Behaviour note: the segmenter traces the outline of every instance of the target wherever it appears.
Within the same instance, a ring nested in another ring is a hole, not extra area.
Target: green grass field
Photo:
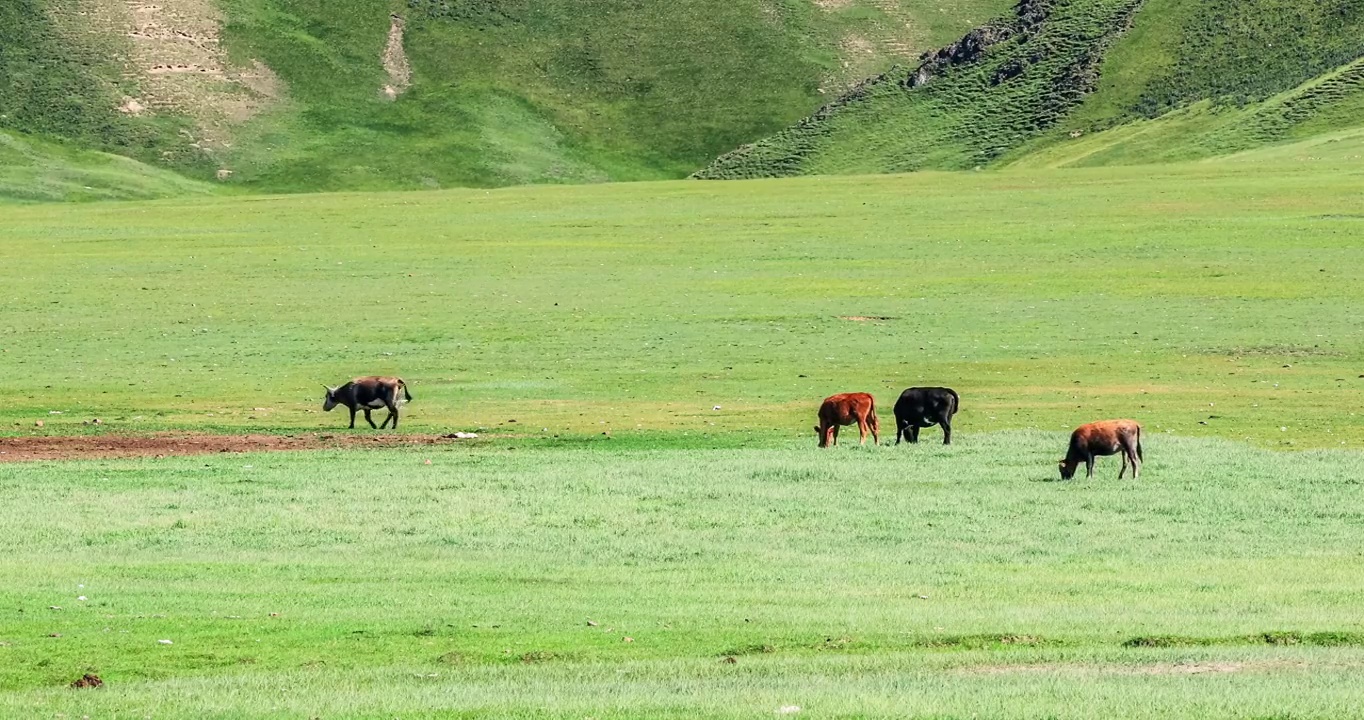
[[[1335,718],[1359,715],[1364,629],[1359,619],[1364,341],[1358,316],[1364,201],[1353,140],[1192,165],[811,179],[8,206],[4,210],[0,431],[14,435],[102,431],[344,432],[345,416],[320,412],[321,387],[360,373],[400,373],[413,387],[401,433],[481,430],[476,444],[435,448],[0,464],[0,717],[771,717],[800,717]],[[896,393],[909,384],[950,384],[964,399],[950,448],[930,429],[921,446],[815,449],[814,410],[823,395],[852,389],[876,392],[886,433]],[[1101,462],[1094,480],[1058,482],[1055,463],[1074,424],[1129,415],[1147,426],[1143,479],[1118,481],[1116,458]],[[107,681],[100,691],[65,687],[88,671]]]
[[[1016,428],[1065,429],[1100,416],[1133,415],[1155,432],[1222,436],[1267,446],[1320,447],[1364,440],[1359,418],[1364,349],[1360,335],[1361,177],[1347,153],[1337,162],[1230,163],[1179,167],[797,180],[710,186],[696,182],[514,190],[197,200],[7,208],[0,262],[11,268],[0,307],[0,355],[14,371],[0,379],[0,426],[10,432],[78,430],[95,416],[114,428],[317,429],[343,425],[343,417],[320,414],[321,387],[364,373],[397,373],[410,382],[415,400],[406,430],[477,430],[515,434],[716,435],[774,440],[806,435],[818,399],[838,391],[876,392],[886,414],[899,389],[914,384],[948,384],[963,393],[966,432]]]
[[[1343,450],[1286,455],[1220,440],[1157,436],[1148,440],[1146,478],[1118,483],[1112,461],[1091,481],[1057,482],[1051,472],[1060,434],[1016,431],[965,435],[959,444],[821,452],[801,441],[762,450],[530,449],[504,445],[401,453],[240,455],[156,460],[32,464],[5,468],[0,597],[0,715],[180,717],[463,717],[755,717],[795,704],[815,717],[1348,717],[1357,711],[1364,660],[1358,542],[1364,510],[1364,455]],[[88,671],[109,683],[101,691],[72,691],[63,686]]]

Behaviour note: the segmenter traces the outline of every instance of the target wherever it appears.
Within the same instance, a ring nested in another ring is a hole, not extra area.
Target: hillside
[[[624,4],[607,0],[167,0],[142,3],[117,0],[13,0],[0,9],[0,130],[118,154],[196,178],[273,191],[416,188],[461,185],[483,186],[682,177],[730,147],[779,130],[862,78],[952,38],[1007,8],[1006,0],[691,0],[685,3]]]
[[[1364,125],[1360,81],[1364,73],[1354,61],[1364,55],[1364,3],[1288,0],[1022,0],[1012,16],[981,27],[912,68],[902,68],[874,78],[785,131],[721,157],[697,175],[704,178],[768,177],[811,173],[896,172],[930,169],[959,169],[1004,164],[1112,164],[1205,158]]]
[[[118,155],[71,148],[0,132],[0,202],[11,201],[99,200],[150,199],[213,193],[218,189],[206,183],[189,179],[172,171],[153,167]]]

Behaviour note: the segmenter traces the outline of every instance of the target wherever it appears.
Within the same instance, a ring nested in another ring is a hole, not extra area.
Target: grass
[[[1364,16],[1358,7],[1286,0],[1227,1],[1155,0],[1127,4],[1113,0],[1067,0],[1048,4],[1048,18],[1040,28],[996,44],[977,61],[949,69],[927,84],[907,91],[902,85],[911,72],[899,70],[792,128],[717,160],[701,174],[711,178],[762,177],[826,173],[893,172],[1016,164],[1026,166],[1137,164],[1205,159],[1359,127],[1358,60],[1364,53],[1358,30]]]
[[[1238,153],[1276,150],[1291,152],[1298,143],[1307,142],[1317,146],[1359,133],[1355,121],[1364,102],[1364,61],[1356,61],[1336,71],[1266,100],[1234,108],[1205,101],[1150,120],[1137,120],[1105,131],[1064,140],[1048,137],[1014,152],[1014,164],[1021,167],[1053,167],[1172,162],[1230,156]]]
[[[215,192],[215,188],[167,170],[152,167],[121,156],[80,149],[27,137],[0,132],[0,201],[34,202],[145,199],[206,195]]]
[[[697,176],[708,179],[776,177],[806,174],[842,174],[967,169],[989,165],[1005,153],[1053,126],[1079,105],[1096,82],[1099,61],[1143,3],[1138,0],[1068,0],[1039,4],[1042,19],[1033,23],[1018,17],[997,21],[987,28],[996,39],[971,59],[935,67],[927,83],[909,84],[921,68],[934,67],[933,59],[915,68],[900,67],[875,78],[790,129],[719,158]]]
[[[1118,482],[1113,461],[1093,481],[1055,482],[1054,465],[1064,434],[1018,431],[964,435],[958,444],[818,452],[806,441],[766,449],[652,450],[599,443],[577,449],[497,446],[396,452],[245,455],[11,466],[3,478],[5,535],[0,542],[0,713],[153,713],[159,716],[422,716],[431,713],[507,715],[748,716],[795,704],[816,715],[1028,717],[1343,716],[1357,706],[1364,628],[1358,621],[1357,528],[1364,506],[1359,452],[1275,453],[1221,440],[1153,436],[1142,482]],[[62,687],[87,671],[109,683],[104,691],[80,693]]]
[[[1202,166],[806,180],[729,184],[679,183],[429,193],[240,198],[9,209],[0,263],[12,268],[0,305],[0,354],[14,371],[0,379],[0,427],[11,433],[86,431],[82,422],[98,416],[113,430],[192,428],[301,430],[342,427],[344,417],[320,414],[321,387],[364,373],[397,373],[410,382],[415,400],[403,428],[415,431],[479,430],[514,435],[716,438],[755,443],[807,436],[817,400],[838,391],[876,392],[885,418],[898,391],[914,384],[946,384],[962,392],[964,432],[1030,427],[1058,430],[1104,416],[1135,416],[1154,432],[1222,436],[1280,448],[1360,443],[1361,346],[1353,308],[1359,303],[1359,175],[1346,155],[1338,162],[1241,162]]]
[[[123,92],[135,92],[121,76],[120,53],[124,37],[74,33],[60,18],[79,14],[69,7],[51,4],[46,0],[13,0],[0,9],[0,131],[8,148],[0,148],[0,198],[37,199],[88,199],[92,197],[147,197],[169,194],[148,189],[148,175],[157,178],[150,184],[187,193],[193,183],[128,162],[113,162],[103,153],[112,153],[156,165],[162,170],[176,170],[207,177],[211,169],[195,166],[199,159],[180,133],[189,123],[176,117],[137,117],[117,112]],[[65,145],[62,149],[48,148],[35,176],[26,159],[12,157],[16,146],[35,148],[53,144],[53,140]],[[89,185],[109,185],[109,189],[90,194],[62,178],[86,175]],[[111,177],[110,165],[122,165],[125,169]]]
[[[836,11],[824,11],[807,2],[709,1],[626,6],[611,2],[482,3],[415,0],[404,3],[233,1],[227,3],[229,46],[241,57],[261,57],[289,83],[296,107],[260,120],[235,158],[240,183],[264,190],[380,189],[666,179],[684,177],[730,146],[779,129],[820,104],[822,86],[851,82],[849,61],[865,72],[876,72],[891,64],[898,42],[927,49],[1003,8],[1000,0],[968,0],[943,10],[928,2],[874,3],[858,0]],[[378,61],[393,10],[408,20],[407,44],[415,86],[396,103],[382,102],[377,91],[384,81]],[[840,48],[850,36],[863,40],[856,53]]]
[[[247,123],[230,126],[230,150],[202,153],[193,142],[195,118],[218,110],[182,106],[134,117],[117,111],[123,96],[139,97],[147,83],[125,68],[130,43],[121,27],[92,27],[90,18],[51,0],[20,0],[0,11],[0,130],[71,140],[78,146],[116,153],[206,180],[222,167],[233,171],[229,184],[265,191],[376,190],[681,178],[731,146],[779,130],[865,74],[879,72],[899,58],[936,46],[1005,8],[1006,0],[958,0],[946,6],[925,0],[853,0],[827,11],[806,0],[710,0],[632,5],[598,0],[487,3],[481,0],[225,0],[219,5],[228,72],[262,60],[281,78],[281,99]],[[381,62],[392,12],[407,18],[405,47],[413,71],[412,87],[394,103],[379,93],[388,80]]]
[[[415,396],[401,432],[482,431],[476,444],[368,452],[343,451],[3,465],[0,491],[0,716],[315,717],[753,717],[799,706],[801,716],[1066,718],[1245,717],[1339,718],[1357,714],[1364,647],[1357,542],[1364,503],[1358,318],[1361,200],[1356,138],[1187,165],[710,183],[686,182],[6,207],[0,265],[11,269],[0,297],[1,428],[10,435],[157,430],[343,432],[344,417],[320,413],[321,385],[369,372],[402,374]],[[874,390],[887,428],[894,394],[909,384],[948,384],[963,395],[954,441],[817,452],[810,428],[817,400],[835,391]],[[1101,460],[1094,480],[1056,481],[1066,430],[1083,421],[1123,415],[1146,425],[1144,477],[1118,482],[1115,458]],[[68,689],[85,672],[105,679],[102,691]]]

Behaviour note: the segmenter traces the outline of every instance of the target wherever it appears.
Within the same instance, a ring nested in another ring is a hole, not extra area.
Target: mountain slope
[[[208,179],[265,190],[296,191],[646,179],[684,176],[730,146],[779,130],[855,80],[949,40],[1005,8],[1007,0],[695,0],[677,3],[622,3],[617,0],[310,0],[14,0],[0,9],[0,129],[60,138]]]
[[[0,200],[37,201],[152,199],[218,192],[214,186],[187,178],[174,172],[149,166],[122,156],[61,146],[0,131]]]
[[[1064,140],[1047,138],[1033,146],[1023,146],[1007,164],[1019,167],[1053,167],[1115,165],[1181,161],[1212,158],[1294,142],[1338,132],[1341,128],[1364,127],[1364,60],[1358,60],[1338,70],[1263,101],[1230,107],[1207,99],[1153,119],[1133,121],[1101,132],[1088,133]]]
[[[1358,67],[1343,67],[1364,55],[1364,4],[1353,0],[1153,0],[1125,3],[1118,0],[1023,0],[1012,19],[984,26],[914,70],[903,69],[873,80],[790,129],[719,158],[697,176],[707,178],[757,177],[836,172],[886,172],[974,167],[995,164],[1095,164],[1203,158],[1364,124],[1357,93]],[[1109,142],[1129,150],[1099,151]],[[1157,133],[1147,121],[1164,116]],[[1090,137],[1108,129],[1105,140]]]

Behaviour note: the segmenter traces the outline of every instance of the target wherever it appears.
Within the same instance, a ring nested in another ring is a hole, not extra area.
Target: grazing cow
[[[864,446],[868,430],[872,435],[874,444],[879,444],[879,425],[875,410],[874,398],[868,393],[847,393],[832,396],[824,400],[818,412],[819,425],[814,427],[819,439],[819,447],[823,448],[836,445],[840,426],[858,424],[861,442]]]
[[[894,407],[897,429],[896,444],[900,443],[902,436],[911,443],[917,443],[920,429],[941,424],[944,434],[943,444],[951,444],[951,420],[959,407],[959,396],[953,389],[940,387],[908,388],[901,394]]]
[[[1087,477],[1093,478],[1094,457],[1112,455],[1121,453],[1123,462],[1119,477],[1121,480],[1130,461],[1134,479],[1138,478],[1141,464],[1143,460],[1141,441],[1141,426],[1133,420],[1122,419],[1096,422],[1081,426],[1072,433],[1066,457],[1059,464],[1062,479],[1067,480],[1073,477],[1080,462],[1084,461],[1087,468]]]
[[[366,421],[376,429],[385,427],[391,419],[395,430],[398,424],[398,406],[400,402],[409,402],[413,399],[408,392],[406,384],[401,378],[370,376],[357,378],[339,387],[334,388],[323,385],[327,390],[323,407],[324,411],[330,411],[338,405],[345,405],[350,411],[350,428],[354,428],[357,410],[363,410]],[[390,413],[381,426],[375,426],[371,416],[371,410],[386,407]]]

